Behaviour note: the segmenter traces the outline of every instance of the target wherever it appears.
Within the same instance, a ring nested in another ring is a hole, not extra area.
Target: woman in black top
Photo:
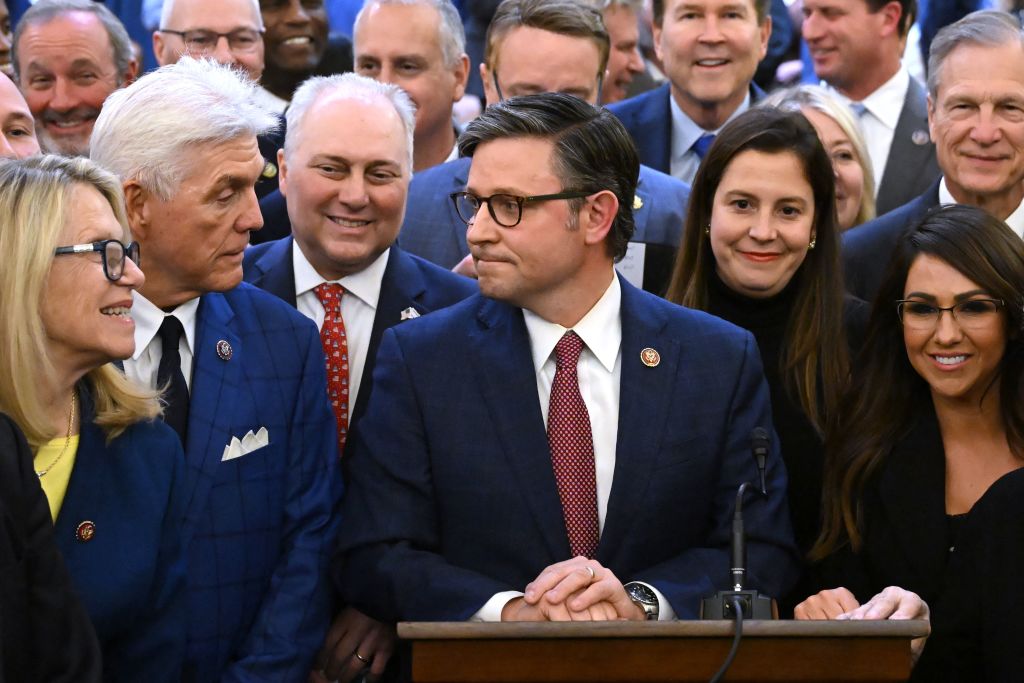
[[[848,351],[845,334],[843,286],[841,282],[833,168],[815,130],[802,114],[760,107],[742,114],[722,129],[701,165],[692,188],[685,233],[667,298],[677,303],[711,312],[755,334],[772,398],[773,418],[789,480],[789,501],[798,545],[805,554],[818,536],[823,459],[823,437],[848,374]],[[855,317],[860,308],[850,303],[845,317]]]
[[[797,606],[798,618],[831,618],[857,611],[858,606],[886,585],[914,592],[932,606],[933,628],[944,633],[966,603],[1001,601],[1000,587],[971,586],[950,579],[951,558],[972,564],[973,547],[1002,543],[1020,545],[1020,537],[985,538],[999,531],[992,524],[978,525],[971,519],[995,482],[1024,467],[1024,341],[1024,244],[1004,223],[973,207],[947,206],[932,211],[900,239],[871,314],[864,348],[828,448],[823,533],[812,554],[819,559],[822,591]],[[1017,499],[1015,516],[1023,517],[1024,501]],[[926,648],[922,666],[937,653]]]

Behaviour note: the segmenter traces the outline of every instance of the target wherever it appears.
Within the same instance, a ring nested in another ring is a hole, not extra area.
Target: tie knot
[[[706,133],[699,138],[693,145],[692,148],[699,158],[703,159],[711,146],[715,139],[715,134]]]
[[[341,300],[344,293],[343,287],[337,283],[331,283],[325,282],[315,287],[314,292],[320,302],[327,311],[333,313],[340,311]]]
[[[164,348],[171,346],[176,350],[180,339],[184,332],[183,327],[179,319],[173,315],[166,315],[163,320],[158,331],[158,335]]]
[[[557,368],[576,366],[583,347],[583,340],[572,330],[566,332],[556,345],[555,350]]]

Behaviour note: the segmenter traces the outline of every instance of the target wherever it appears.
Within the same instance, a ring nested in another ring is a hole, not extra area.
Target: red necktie
[[[568,331],[555,347],[556,359],[556,371],[551,390],[547,430],[554,472],[561,502],[572,554],[593,558],[598,546],[599,532],[593,440],[589,415],[579,389],[577,365],[584,341],[574,332]]]
[[[326,360],[327,382],[329,396],[337,424],[339,456],[342,454],[347,436],[348,418],[349,388],[348,373],[349,369],[347,339],[341,308],[341,303],[344,290],[338,283],[323,283],[314,288],[314,292],[325,309],[325,317],[320,332],[320,336]]]

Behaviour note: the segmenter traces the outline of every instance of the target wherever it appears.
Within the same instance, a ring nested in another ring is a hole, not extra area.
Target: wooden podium
[[[734,634],[732,621],[682,621],[674,622],[520,623],[442,623],[408,622],[398,624],[398,636],[412,644],[412,680],[417,683],[531,683],[536,682],[627,683],[709,681],[726,657]],[[910,641],[927,633],[926,621],[746,621],[737,657],[725,677],[725,681],[904,681],[909,677],[911,666]]]

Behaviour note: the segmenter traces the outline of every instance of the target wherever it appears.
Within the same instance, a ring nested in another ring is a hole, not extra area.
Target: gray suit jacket
[[[915,79],[911,78],[889,152],[883,177],[875,179],[879,186],[876,203],[879,216],[907,203],[922,194],[941,174],[936,158],[935,146],[928,136],[927,100],[925,90]]]

